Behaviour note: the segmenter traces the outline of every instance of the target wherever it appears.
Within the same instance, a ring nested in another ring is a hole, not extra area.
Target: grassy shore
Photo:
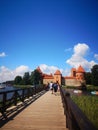
[[[87,91],[98,91],[98,86],[90,85],[86,85]],[[77,87],[73,86],[63,86],[64,88],[69,89],[69,88],[72,89],[77,89]]]
[[[72,99],[79,107],[84,113],[88,118],[94,125],[98,130],[98,96],[78,96],[78,99],[77,96],[72,96]]]
[[[88,118],[94,125],[98,130],[98,96],[92,95],[84,95],[78,96],[74,94],[73,93],[71,97],[72,99],[84,113]],[[98,86],[88,85],[86,85],[87,91],[87,93],[90,93],[92,91],[98,91]],[[77,89],[76,87],[72,86],[63,86],[66,90],[67,92],[67,90],[71,91],[72,88],[72,90]]]
[[[32,86],[33,85],[14,85],[14,87],[19,88],[28,88]]]

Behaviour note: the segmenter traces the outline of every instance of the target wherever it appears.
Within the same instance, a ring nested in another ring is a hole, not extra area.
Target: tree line
[[[31,72],[31,75],[29,72],[25,72],[22,78],[22,76],[16,76],[14,80],[15,81],[7,81],[5,82],[9,84],[24,85],[32,85],[39,84],[43,84],[43,77],[41,73],[37,70],[35,68],[35,70]],[[85,74],[86,84],[97,86],[98,86],[98,65],[97,64],[93,66],[91,70],[91,72],[86,72]]]
[[[23,76],[23,77],[18,75],[18,77],[17,75],[13,81],[6,81],[6,84],[10,84],[14,85],[12,84],[17,85],[30,85],[43,84],[43,82],[42,78],[43,80],[42,75],[38,70],[35,69],[35,70],[31,72],[31,75],[29,72],[25,72]]]
[[[86,84],[97,86],[98,86],[98,65],[97,64],[93,66],[91,70],[91,72],[86,72],[85,74]]]

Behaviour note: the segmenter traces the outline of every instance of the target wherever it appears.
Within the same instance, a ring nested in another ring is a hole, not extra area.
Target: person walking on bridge
[[[58,84],[56,82],[53,84],[53,88],[55,95],[56,95],[58,88]]]
[[[49,85],[50,89],[52,92],[53,95],[53,82],[51,81]]]

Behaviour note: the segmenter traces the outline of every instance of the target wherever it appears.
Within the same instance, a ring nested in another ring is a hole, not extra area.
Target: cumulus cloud
[[[98,59],[98,54],[95,54],[94,57],[97,61]]]
[[[14,79],[17,75],[22,76],[23,76],[25,72],[29,72],[30,70],[28,66],[20,65],[22,66],[20,66],[13,70],[8,69],[7,67],[3,66],[0,67],[0,82],[6,82],[4,81],[14,80]]]
[[[69,59],[65,62],[67,63],[73,67],[79,67],[77,66],[82,65],[86,70],[90,70],[94,64],[98,64],[96,62],[92,60],[93,61],[88,61],[85,57],[89,51],[90,49],[88,45],[84,43],[78,43],[78,44],[74,46],[73,50],[73,54],[70,59]]]
[[[89,46],[86,44],[84,43],[80,44],[82,43],[78,43],[78,44],[74,46],[74,54],[78,56],[81,56],[82,57],[86,55],[89,50]]]
[[[45,64],[42,64],[39,66],[43,73],[48,73],[46,74],[54,73],[58,68],[59,67],[53,66],[49,66]]]
[[[57,71],[55,70],[60,70],[60,71],[62,74],[64,76],[69,74],[69,69],[65,69],[59,68],[56,66],[49,66],[45,64],[42,64],[39,66],[42,72],[47,74],[51,74],[52,73],[53,74]]]
[[[14,76],[12,71],[4,66],[1,66],[0,69],[0,82],[4,82],[4,81],[13,79],[13,75]]]
[[[5,52],[1,52],[3,53],[0,53],[0,57],[5,57],[6,56]]]
[[[18,67],[13,71],[13,72],[15,76],[18,75],[23,76],[24,74],[24,72],[28,72],[29,71],[29,67],[27,66],[22,65]]]

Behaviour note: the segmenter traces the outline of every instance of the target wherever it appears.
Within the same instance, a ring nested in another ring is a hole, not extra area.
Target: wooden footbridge
[[[29,103],[25,101],[25,109],[20,103],[21,107],[19,109],[19,104],[17,109],[17,107],[12,107],[8,110],[6,110],[10,112],[10,114],[8,114],[6,121],[2,119],[1,123],[0,121],[1,126],[0,130],[12,130],[10,129],[17,130],[51,130],[67,130],[66,125],[66,119],[65,117],[63,108],[60,93],[56,94],[58,95],[51,94],[51,92],[49,91],[44,93],[45,92],[39,93],[41,94],[40,98],[35,97],[38,99],[35,101],[30,101],[30,103]]]
[[[2,99],[0,102],[0,130],[96,130],[96,129],[83,113],[71,99],[70,96],[69,92],[68,94],[61,86],[60,91],[61,92],[57,92],[55,96],[55,94],[51,94],[51,91],[47,91],[43,89],[36,89],[32,88],[24,89],[17,89],[13,91],[4,92],[0,92],[1,97],[2,95]],[[8,98],[8,94],[10,94],[13,96],[10,98]]]

